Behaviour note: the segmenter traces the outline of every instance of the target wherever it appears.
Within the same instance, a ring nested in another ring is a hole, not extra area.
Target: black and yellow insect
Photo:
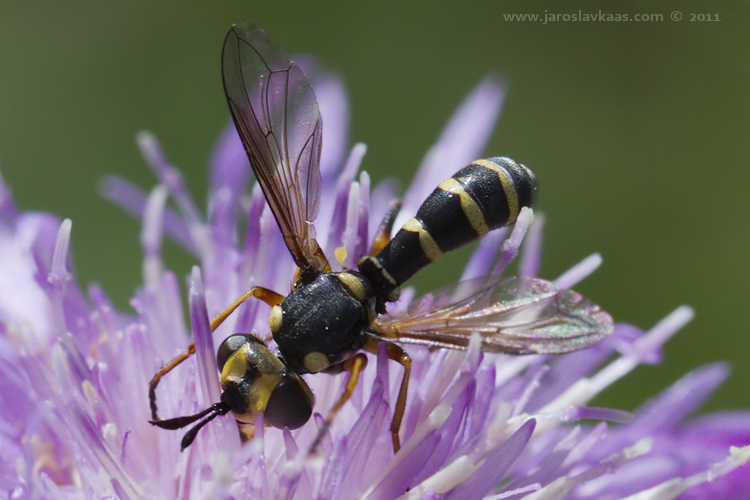
[[[262,31],[246,25],[232,27],[225,40],[222,59],[224,85],[230,111],[254,171],[298,269],[292,291],[285,296],[261,287],[253,287],[210,323],[213,330],[245,300],[253,296],[272,306],[268,326],[278,349],[272,352],[261,338],[251,334],[233,334],[222,343],[217,352],[222,399],[196,415],[161,420],[157,414],[155,390],[161,377],[195,352],[193,345],[157,372],[149,386],[153,424],[166,429],[178,429],[200,420],[182,439],[182,449],[190,445],[200,428],[217,416],[231,413],[238,422],[251,423],[261,411],[268,426],[295,429],[305,424],[312,414],[315,398],[301,374],[350,372],[346,389],[329,413],[312,446],[313,450],[339,410],[349,397],[368,358],[361,351],[374,352],[385,342],[389,358],[403,365],[404,373],[391,424],[394,451],[400,448],[399,431],[406,405],[411,359],[399,344],[415,344],[454,349],[467,348],[472,333],[480,333],[482,350],[516,354],[568,352],[593,345],[612,331],[611,316],[580,295],[540,279],[490,277],[462,283],[435,297],[433,309],[389,316],[386,305],[398,299],[400,286],[423,268],[448,252],[479,238],[491,230],[514,223],[522,208],[534,206],[537,195],[537,182],[531,170],[504,156],[474,161],[440,184],[392,240],[390,236],[399,205],[394,203],[382,222],[368,255],[361,258],[356,268],[334,273],[308,227],[316,218],[319,196],[322,125],[314,90],[300,69]]]

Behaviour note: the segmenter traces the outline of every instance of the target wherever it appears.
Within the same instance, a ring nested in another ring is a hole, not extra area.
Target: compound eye
[[[248,334],[234,334],[225,339],[220,346],[217,352],[217,362],[219,371],[222,371],[226,362],[232,354],[233,354],[245,344],[254,341],[255,337]]]
[[[272,392],[267,404],[264,415],[265,423],[280,429],[286,427],[292,430],[299,428],[307,422],[311,416],[314,404],[314,396],[305,382],[299,377],[286,373],[281,381]]]

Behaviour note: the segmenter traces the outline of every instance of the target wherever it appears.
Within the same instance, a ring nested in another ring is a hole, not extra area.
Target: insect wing
[[[254,171],[296,264],[301,268],[307,268],[316,249],[309,226],[317,215],[320,180],[319,164],[322,138],[322,123],[316,98],[311,85],[303,73],[278,46],[272,44],[263,30],[247,25],[236,25],[231,28],[225,40],[222,57],[223,82],[230,111]]]
[[[574,291],[562,289],[547,281],[531,278],[512,277],[490,281],[482,279],[465,281],[436,293],[427,295],[413,304],[407,313],[399,316],[383,315],[372,327],[372,333],[382,338],[396,342],[459,349],[467,347],[472,333],[477,332],[482,336],[482,350],[515,354],[531,354],[536,353],[555,354],[568,352],[592,346],[611,333],[613,326],[612,318],[598,306]]]

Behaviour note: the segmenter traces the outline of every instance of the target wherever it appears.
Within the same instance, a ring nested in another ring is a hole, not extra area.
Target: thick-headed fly
[[[491,230],[514,223],[522,208],[534,206],[537,195],[537,180],[528,168],[504,156],[474,161],[440,184],[391,240],[390,235],[398,207],[395,203],[384,219],[368,255],[360,259],[356,269],[333,272],[310,227],[316,216],[319,197],[322,124],[314,91],[304,74],[263,31],[245,25],[232,27],[225,40],[222,58],[223,80],[229,108],[255,174],[298,270],[291,292],[286,296],[261,287],[253,287],[211,322],[213,330],[248,297],[260,299],[272,307],[268,326],[278,349],[272,352],[261,339],[251,334],[233,334],[222,343],[217,352],[222,399],[196,415],[160,420],[156,412],[155,390],[160,378],[195,351],[193,346],[158,371],[150,385],[152,424],[167,429],[178,429],[200,420],[182,439],[182,449],[190,445],[200,428],[217,416],[229,413],[239,422],[253,423],[256,414],[263,413],[266,425],[294,429],[306,424],[312,413],[315,398],[301,374],[350,372],[346,389],[331,410],[311,449],[315,448],[341,406],[347,401],[368,358],[361,351],[376,352],[380,342],[386,345],[389,358],[404,366],[404,373],[390,428],[396,452],[399,448],[399,431],[406,404],[411,360],[400,344],[419,344],[438,348],[465,349],[473,332],[480,333],[482,350],[512,354],[563,353],[594,345],[613,330],[610,316],[581,295],[540,279],[491,277],[459,284],[434,297],[429,308],[417,307],[400,315],[386,314],[387,304],[398,299],[400,286],[420,270],[449,251],[480,238]]]

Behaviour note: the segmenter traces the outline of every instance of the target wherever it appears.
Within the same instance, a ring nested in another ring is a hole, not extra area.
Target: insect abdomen
[[[436,188],[420,207],[415,217],[408,221],[404,226],[375,258],[377,262],[360,262],[361,271],[371,276],[366,268],[382,268],[389,275],[386,280],[377,277],[372,280],[379,283],[386,291],[388,287],[381,282],[388,281],[398,286],[404,283],[425,266],[439,259],[446,253],[481,237],[489,231],[515,222],[522,207],[532,207],[536,201],[537,185],[534,174],[527,168],[504,156],[476,161],[463,168]]]

